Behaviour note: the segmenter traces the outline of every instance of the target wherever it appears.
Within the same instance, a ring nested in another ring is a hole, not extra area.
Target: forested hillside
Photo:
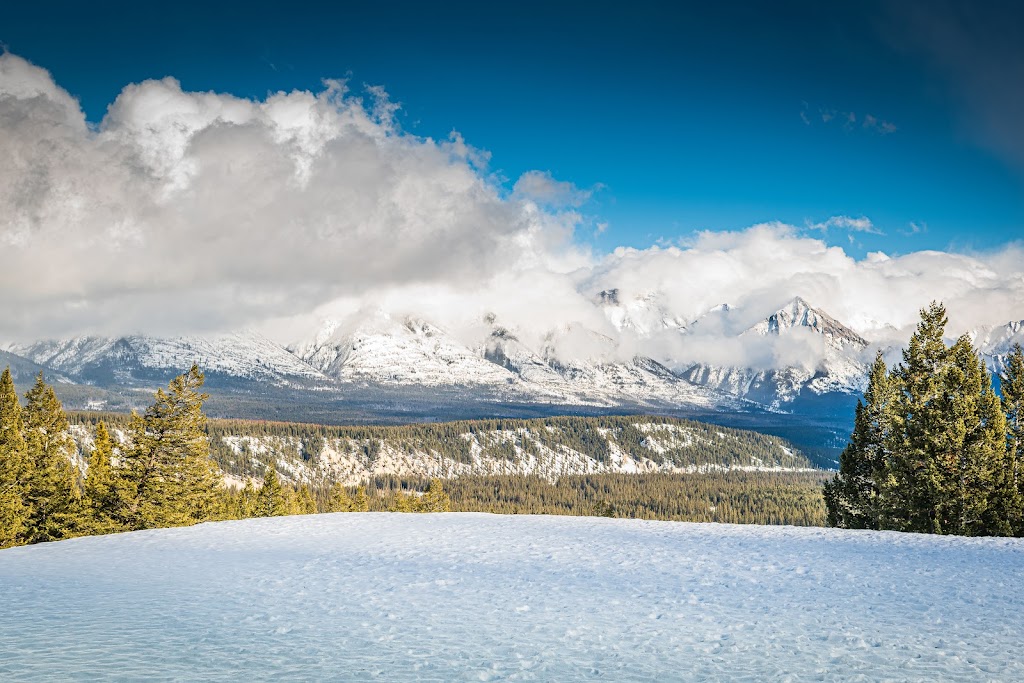
[[[672,418],[638,417],[559,417],[528,420],[503,419],[395,426],[333,426],[210,419],[207,429],[211,443],[211,455],[229,478],[240,483],[248,477],[261,478],[267,466],[274,462],[285,481],[327,486],[336,481],[352,486],[376,476],[429,477],[449,478],[467,475],[536,475],[547,478],[595,473],[685,472],[737,469],[807,469],[811,464],[799,451],[778,437]],[[129,424],[127,415],[72,413],[72,428],[83,452],[89,451],[95,424],[102,419],[116,436]]]

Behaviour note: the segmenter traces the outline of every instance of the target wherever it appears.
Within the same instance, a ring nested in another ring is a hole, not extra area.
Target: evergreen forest
[[[840,472],[823,486],[829,524],[837,527],[964,535],[1024,536],[1024,481],[1021,470],[1024,448],[1024,355],[1018,343],[1007,357],[995,391],[994,380],[966,334],[948,346],[944,338],[948,315],[942,303],[934,302],[924,310],[899,364],[890,369],[880,352],[875,359],[864,399],[857,405],[854,430],[840,460]]]

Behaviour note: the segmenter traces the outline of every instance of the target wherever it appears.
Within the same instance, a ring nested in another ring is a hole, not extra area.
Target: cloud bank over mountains
[[[950,309],[953,332],[1024,318],[1024,248],[1018,241],[991,253],[966,254],[929,251],[890,257],[878,252],[859,260],[823,240],[828,230],[876,231],[868,218],[837,216],[803,228],[771,222],[732,232],[700,232],[678,244],[595,254],[573,239],[591,193],[541,171],[528,171],[512,187],[488,169],[488,153],[472,148],[456,133],[444,141],[405,133],[395,122],[395,106],[378,87],[354,94],[340,81],[326,81],[321,92],[274,93],[261,101],[185,90],[172,78],[127,85],[98,124],[87,122],[77,102],[44,70],[12,54],[0,55],[0,304],[4,311],[3,339],[27,339],[95,333],[179,334],[258,326],[283,339],[305,336],[328,317],[347,325],[377,311],[424,318],[466,339],[477,339],[490,318],[538,349],[559,330],[562,353],[613,353],[714,362],[724,354],[752,354],[735,336],[798,294],[872,340],[900,339],[928,301],[942,298]],[[708,316],[683,339],[677,332],[723,302],[733,307],[728,316]],[[614,289],[620,318],[610,315],[607,293]],[[586,329],[610,341],[600,343],[571,329]]]

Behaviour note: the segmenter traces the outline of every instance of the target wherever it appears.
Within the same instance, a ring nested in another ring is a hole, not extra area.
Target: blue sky
[[[7,6],[0,21],[0,41],[11,51],[51,71],[55,80],[79,99],[89,119],[97,122],[125,84],[172,75],[188,90],[211,90],[258,98],[276,90],[318,89],[322,78],[349,76],[354,84],[381,84],[402,107],[398,121],[406,131],[442,139],[454,128],[472,145],[492,152],[491,169],[512,181],[535,168],[595,193],[581,209],[589,219],[579,238],[601,250],[681,239],[698,230],[734,230],[767,220],[808,226],[838,215],[870,218],[878,234],[833,229],[821,234],[856,256],[875,249],[897,254],[924,249],[968,251],[989,249],[1024,235],[1024,161],[1016,95],[1024,62],[1024,14],[1011,3],[861,3],[837,9],[810,2],[756,3],[539,3],[391,3],[386,7],[249,2],[233,7],[181,1],[166,9],[141,3],[55,3],[43,7]]]

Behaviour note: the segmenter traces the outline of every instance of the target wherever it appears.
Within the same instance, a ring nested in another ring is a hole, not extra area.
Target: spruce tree
[[[893,491],[899,491],[894,497],[888,529],[929,533],[943,533],[942,522],[936,514],[943,494],[943,476],[936,457],[943,447],[944,406],[940,400],[944,390],[943,377],[949,354],[944,339],[945,328],[948,321],[944,305],[934,302],[921,311],[921,319],[903,355],[903,361],[894,373],[901,385],[902,392],[897,409],[902,422],[899,442],[894,444],[890,468]]]
[[[369,511],[369,503],[365,487],[359,485],[353,502],[352,511],[357,512],[365,512]]]
[[[25,536],[30,511],[25,502],[26,487],[25,482],[30,472],[25,450],[24,431],[21,409],[9,367],[0,374],[0,548],[8,547],[25,542]]]
[[[336,482],[332,487],[329,493],[326,512],[347,512],[354,511],[355,505],[354,501],[349,497],[345,488],[340,482]]]
[[[840,470],[834,479],[826,484],[824,493],[829,524],[845,528],[878,529],[889,512],[886,508],[891,505],[892,487],[888,466],[893,428],[895,421],[894,411],[898,388],[891,378],[883,356],[879,350],[873,364],[864,398],[857,403],[854,429],[849,442],[840,457]]]
[[[938,473],[938,495],[933,516],[940,532],[960,535],[1009,534],[1009,528],[999,523],[992,515],[998,477],[1005,460],[1005,420],[999,399],[993,390],[990,375],[967,336],[963,336],[948,350],[947,363],[941,373],[942,393],[933,400],[943,419],[930,436],[935,449],[930,456]],[[994,524],[1000,528],[990,528]]]
[[[189,371],[171,380],[167,391],[157,390],[153,404],[141,415],[133,412],[129,428],[129,445],[123,451],[123,464],[120,468],[124,505],[122,509],[123,521],[130,529],[140,529],[190,524],[211,519],[216,511],[220,478],[217,468],[210,458],[210,445],[202,406],[208,395],[201,392],[205,377],[194,364]]]
[[[440,479],[436,478],[431,480],[428,490],[421,496],[415,509],[419,512],[450,512],[450,499],[448,495],[444,490],[443,483]]]
[[[1020,536],[1024,535],[1024,353],[1020,344],[1016,343],[1004,362],[1004,371],[1000,377],[1000,386],[1007,433],[1005,472],[1001,487],[1001,500],[1006,512],[1005,516],[1015,535]]]
[[[251,479],[247,478],[243,487],[238,493],[236,514],[238,519],[245,519],[255,516],[257,492],[254,487]]]
[[[256,496],[255,505],[253,516],[260,517],[283,516],[291,513],[289,502],[278,477],[275,464],[271,463],[266,470],[263,483]]]
[[[77,448],[71,435],[67,417],[52,387],[46,384],[41,371],[32,388],[27,392],[24,413],[26,451],[31,473],[27,480],[26,500],[30,510],[28,541],[32,543],[56,540],[80,534],[82,512],[78,469],[72,464],[77,455]]]
[[[317,514],[316,502],[309,487],[304,485],[298,485],[295,489],[295,507],[291,514],[309,515],[308,514]]]
[[[118,521],[121,502],[112,463],[113,455],[113,443],[104,422],[100,421],[97,426],[93,447],[89,460],[84,484],[83,499],[87,528],[91,534],[105,534],[117,532],[122,528]]]

